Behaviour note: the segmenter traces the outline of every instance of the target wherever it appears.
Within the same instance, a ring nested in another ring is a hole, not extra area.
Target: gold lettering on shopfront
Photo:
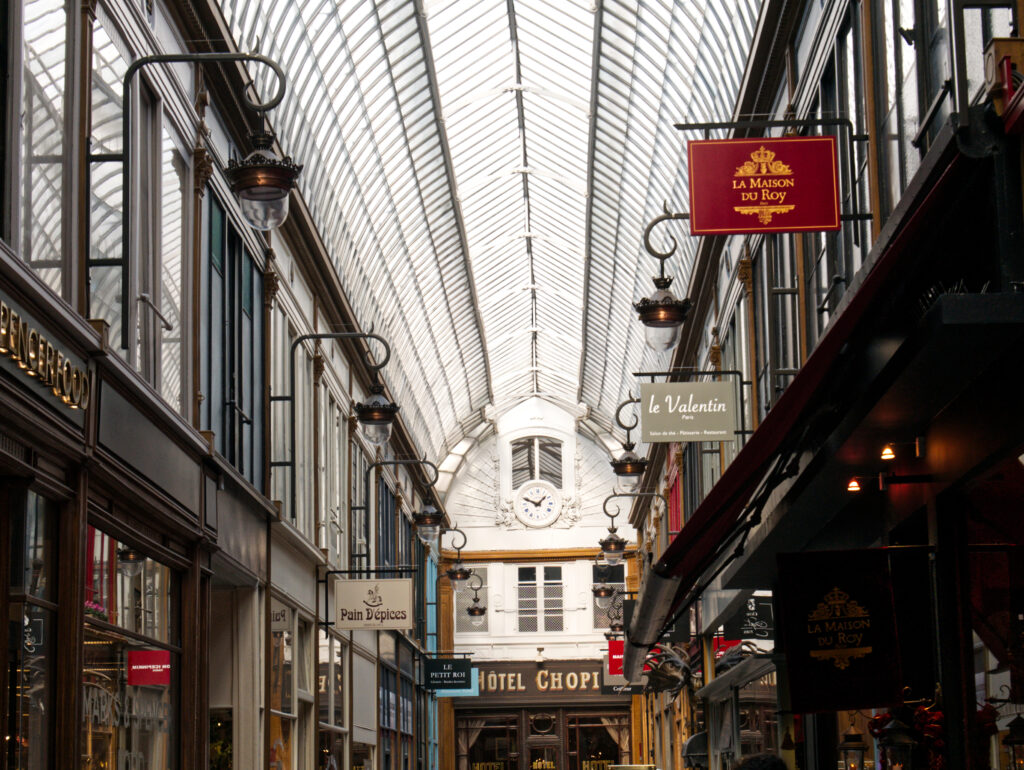
[[[5,302],[0,301],[0,352],[12,360],[28,375],[36,379],[44,386],[50,388],[53,394],[73,409],[87,409],[91,399],[91,387],[88,373],[74,364],[60,351],[56,349],[38,330],[34,328]]]
[[[600,691],[600,677],[597,671],[557,671],[541,668],[536,671],[533,680],[533,689],[537,692]],[[523,671],[480,671],[478,677],[481,692],[500,693],[524,693],[530,690],[525,683]]]

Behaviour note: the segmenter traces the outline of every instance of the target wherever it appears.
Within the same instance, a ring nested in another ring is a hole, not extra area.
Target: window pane
[[[293,720],[271,713],[270,722],[270,749],[269,758],[270,766],[276,770],[293,770],[292,747]]]
[[[136,549],[119,542],[96,528],[89,527],[86,544],[87,552],[85,567],[85,620],[96,619],[165,643],[176,644],[178,640],[178,576],[168,567],[142,554]]]
[[[65,28],[67,21],[64,4],[45,0],[26,0],[24,4],[23,48],[24,86],[22,111],[22,257],[54,291],[60,293],[62,256],[63,134],[66,45]]]
[[[178,739],[176,720],[179,682],[179,656],[172,652],[155,648],[87,625],[84,644],[82,746],[90,767],[142,767],[165,770],[177,767],[176,754]]]
[[[293,713],[293,642],[291,629],[292,609],[272,599],[271,604],[271,639],[270,652],[271,660],[270,683],[270,708],[288,714]]]
[[[344,649],[339,642],[335,639],[334,650],[334,659],[332,672],[333,692],[333,724],[340,726],[345,726],[344,714],[345,710],[344,671]]]
[[[531,453],[533,443],[533,439],[523,439],[512,442],[511,446],[512,458],[512,488],[517,488],[528,481],[532,478]]]
[[[539,460],[539,477],[561,488],[562,484],[562,442],[552,439],[540,438],[538,442]]]
[[[54,612],[29,604],[12,604],[10,608],[11,626],[8,659],[10,678],[8,684],[10,688],[9,701],[10,706],[7,745],[11,769],[44,770],[49,767],[53,725],[49,717],[54,708],[52,673],[56,666],[53,656],[53,644],[55,631]]]
[[[318,650],[317,689],[319,707],[318,712],[318,720],[323,723],[330,722],[331,710],[330,696],[331,676],[330,666],[331,660],[331,639],[322,629],[318,635],[319,639]]]
[[[29,491],[23,501],[12,501],[12,514],[10,522],[12,547],[10,576],[12,593],[21,593],[51,601],[56,601],[55,579],[56,535],[55,529],[57,513],[53,504],[33,492]]]
[[[183,309],[182,296],[184,277],[185,220],[183,215],[188,171],[183,159],[175,149],[165,128],[163,135],[163,148],[161,158],[161,184],[159,292],[160,324],[160,392],[169,405],[180,412],[184,412],[183,391]]]

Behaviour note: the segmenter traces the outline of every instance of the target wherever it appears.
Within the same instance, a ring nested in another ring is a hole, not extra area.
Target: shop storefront
[[[205,656],[199,654],[206,632],[208,553],[200,544],[214,540],[205,530],[203,457],[208,451],[200,437],[142,393],[126,363],[104,350],[104,333],[56,304],[16,270],[5,271],[0,287],[0,504],[0,612],[8,621],[7,643],[0,648],[0,733],[5,736],[8,767],[100,767],[157,770],[198,765],[206,746],[184,741],[183,735],[204,733],[208,700],[198,682],[206,677]]]
[[[456,770],[606,770],[612,764],[630,764],[629,696],[602,695],[599,661],[545,661],[541,663],[482,663],[476,666],[479,683],[479,696],[457,700],[455,707],[456,731]]]

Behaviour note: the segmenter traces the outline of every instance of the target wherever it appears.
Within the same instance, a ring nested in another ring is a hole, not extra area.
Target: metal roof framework
[[[394,351],[385,375],[414,440],[427,456],[439,461],[477,437],[487,417],[535,395],[587,416],[587,430],[595,435],[611,431],[616,407],[637,387],[630,372],[666,363],[647,349],[631,303],[651,293],[656,263],[642,248],[642,230],[667,201],[676,210],[688,209],[686,152],[674,122],[715,120],[732,114],[761,0],[595,0],[223,0],[222,10],[240,48],[264,53],[280,62],[289,76],[289,92],[272,117],[282,148],[306,166],[298,184],[361,324],[388,338]],[[685,288],[693,266],[696,242],[683,236],[668,269]],[[266,92],[265,72],[252,71],[258,86]]]

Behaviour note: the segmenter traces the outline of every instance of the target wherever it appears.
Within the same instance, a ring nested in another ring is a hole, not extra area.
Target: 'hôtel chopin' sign
[[[539,666],[533,662],[483,662],[475,665],[479,684],[479,700],[491,700],[503,703],[536,702],[538,698],[555,698],[561,700],[582,700],[607,698],[601,691],[601,670],[604,661],[574,660],[545,661]]]
[[[691,234],[715,234],[838,230],[840,226],[839,191],[835,136],[692,141],[689,145],[690,212]]]
[[[91,388],[89,376],[84,364],[80,366],[61,350],[55,347],[36,323],[11,302],[0,299],[0,354],[14,362],[28,376],[34,378],[37,383],[51,390],[54,396],[73,409],[86,409],[91,401]]]

